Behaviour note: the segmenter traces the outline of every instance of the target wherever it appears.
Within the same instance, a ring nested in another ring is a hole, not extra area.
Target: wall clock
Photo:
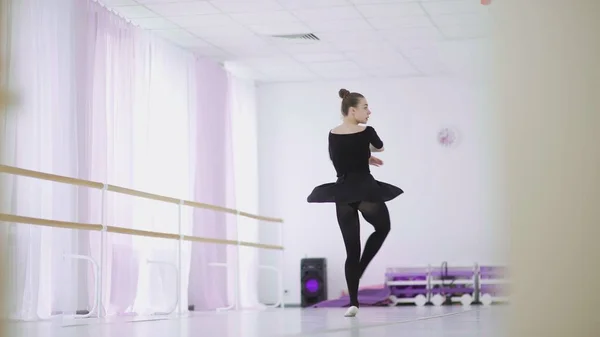
[[[445,127],[441,129],[440,129],[437,134],[437,140],[440,145],[444,147],[452,147],[457,145],[458,139],[458,132],[456,129],[449,127]]]

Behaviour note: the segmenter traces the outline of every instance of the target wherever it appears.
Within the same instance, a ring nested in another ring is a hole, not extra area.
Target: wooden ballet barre
[[[210,210],[232,214],[238,214],[241,216],[258,220],[270,222],[283,223],[283,219],[256,215],[238,210],[194,201],[184,200],[136,190],[128,188],[107,184],[106,187],[107,191],[153,200],[179,205],[181,201],[186,206]],[[41,172],[14,167],[0,164],[0,173],[3,173],[49,181],[92,188],[102,190],[106,186],[102,183]]]
[[[103,184],[101,183],[89,181],[73,178],[67,177],[35,171],[18,168],[10,166],[2,165],[0,163],[0,172],[14,175],[27,177],[67,184],[86,187],[98,189],[103,189]]]
[[[21,216],[9,214],[0,213],[0,222],[16,223],[47,227],[60,228],[81,230],[100,231],[104,228],[101,224],[90,224],[71,222],[61,221]]]
[[[180,200],[175,198],[163,196],[151,193],[145,192],[140,191],[128,188],[121,187],[113,185],[107,184],[107,191],[115,192],[121,194],[132,196],[139,197],[151,200],[159,201],[167,203],[175,204],[179,204]]]
[[[0,213],[0,222],[14,223],[57,228],[82,230],[97,231],[102,231],[104,227],[100,224],[92,224],[52,220],[39,218],[19,216],[10,214]],[[240,241],[202,237],[183,235],[183,241],[210,243],[216,244],[233,245],[274,250],[284,250],[283,246],[256,243]],[[147,237],[167,239],[175,240],[179,240],[180,236],[177,234],[134,229],[115,226],[106,226],[106,232],[111,233]]]
[[[270,222],[276,222],[283,223],[283,220],[278,218],[269,217],[251,214],[246,212],[241,211],[240,210],[239,215],[242,216],[255,219],[258,220]]]
[[[192,201],[188,201],[184,200],[183,203],[186,206],[188,206],[196,208],[208,209],[216,211],[218,211],[231,214],[237,214],[238,212],[237,210],[224,207],[220,206],[212,205],[209,204]]]

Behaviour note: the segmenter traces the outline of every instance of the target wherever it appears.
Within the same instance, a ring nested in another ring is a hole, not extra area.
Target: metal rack
[[[508,298],[504,285],[508,285],[509,281],[506,277],[506,267],[498,266],[480,266],[476,263],[470,266],[449,266],[445,263],[440,267],[433,267],[429,265],[425,267],[409,267],[387,268],[385,276],[385,284],[390,290],[390,305],[411,303],[420,306],[431,304],[438,306],[453,303],[461,303],[464,307],[476,303],[491,305],[492,303],[507,302]]]
[[[468,266],[448,267],[447,264],[442,264],[442,267],[433,269],[430,276],[431,303],[436,306],[440,306],[447,302],[454,303],[458,302],[465,306],[471,305],[474,301],[476,296],[477,269],[477,265]]]
[[[481,266],[478,268],[477,279],[477,284],[478,302],[487,306],[496,303],[505,303],[509,301],[507,288],[510,284],[510,280],[508,277],[508,272],[506,267],[502,266]]]
[[[391,294],[389,298],[392,306],[402,303],[413,303],[418,306],[423,306],[430,301],[430,277],[431,267],[388,268],[386,272],[386,286],[390,287]]]

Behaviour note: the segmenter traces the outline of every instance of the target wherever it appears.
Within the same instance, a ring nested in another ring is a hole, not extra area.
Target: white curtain
[[[221,91],[205,87],[220,76],[216,71],[197,71],[205,67],[190,54],[128,24],[96,3],[88,0],[14,0],[10,3],[9,88],[19,94],[19,101],[0,122],[5,131],[2,140],[2,163],[28,169],[91,180],[184,199],[213,200],[217,190],[226,190],[233,185],[235,201],[227,191],[217,199],[249,213],[258,213],[258,162],[255,82],[232,75]],[[10,256],[11,315],[13,319],[28,320],[45,319],[57,314],[89,309],[94,296],[92,270],[86,262],[65,258],[70,254],[86,255],[101,261],[101,233],[8,224],[11,237]],[[164,313],[173,309],[177,287],[173,266],[178,264],[177,241],[107,234],[103,268],[101,308],[107,315]],[[101,191],[17,177],[1,176],[10,193],[3,209],[18,215],[88,223],[100,223],[102,219]],[[106,224],[152,231],[178,233],[178,206],[108,192]],[[230,247],[227,261],[239,261],[240,273],[237,283],[239,294],[238,305],[243,308],[262,308],[258,300],[258,249],[246,247]],[[238,235],[241,241],[258,242],[258,221],[239,216],[236,227],[227,219],[228,239]],[[183,251],[180,307],[186,311],[190,268],[200,268],[191,264],[191,245],[186,244]],[[193,226],[219,226],[195,221],[189,208],[183,212],[182,229],[186,235],[194,233]],[[205,108],[209,91],[212,98],[228,96],[228,108]],[[220,139],[213,149],[224,152],[218,164],[211,162],[206,143]],[[232,132],[222,137],[200,136],[207,128]],[[212,308],[225,300],[215,297],[202,303],[201,307]],[[219,277],[210,278],[208,270],[196,274],[209,280],[195,284],[210,284]],[[210,114],[231,113],[229,117],[212,120]],[[214,124],[214,128],[200,125],[203,121]],[[206,184],[212,174],[218,182]],[[224,262],[220,256],[208,262]],[[197,160],[200,152],[207,161]],[[199,140],[204,144],[199,152]]]
[[[194,147],[190,130],[191,120],[196,112],[195,59],[189,54],[133,27],[94,3],[83,1],[79,6],[85,7],[78,17],[83,22],[75,26],[93,25],[85,41],[77,41],[84,51],[78,58],[86,63],[84,68],[94,70],[84,83],[79,83],[80,87],[89,89],[85,102],[92,101],[90,123],[80,126],[92,135],[86,149],[95,155],[81,161],[90,164],[85,178],[183,199],[192,199],[193,166],[189,159]],[[177,280],[174,267],[178,265],[177,241],[110,234],[106,251],[103,308],[107,314],[135,313],[144,315],[171,311],[176,301]],[[171,204],[109,193],[108,211],[108,223],[123,227],[153,231],[178,233],[178,207]],[[187,289],[190,253],[189,245],[184,245],[182,264],[184,271],[181,280],[181,289]],[[91,234],[90,239],[92,256],[100,260],[100,236]],[[182,230],[189,234],[191,225],[189,212],[183,212]],[[97,196],[88,200],[90,209],[96,208],[100,201]],[[181,296],[181,308],[187,309],[187,296]]]
[[[138,30],[91,1],[77,0],[20,0],[11,2],[10,87],[20,95],[19,103],[6,117],[4,138],[0,140],[3,151],[2,163],[29,169],[103,182],[190,200],[194,167],[189,158],[195,147],[190,135],[191,118],[196,112],[195,60],[192,55]],[[64,259],[64,254],[86,254],[100,261],[100,234],[11,224],[11,312],[13,319],[33,320],[49,318],[54,314],[89,309],[92,296],[90,268],[83,263]],[[167,312],[176,300],[176,276],[164,262],[177,265],[177,242],[109,234],[105,264],[103,308],[108,314]],[[10,190],[7,208],[14,214],[68,221],[99,223],[101,219],[101,195],[98,191],[23,178],[4,177]],[[178,206],[109,193],[107,223],[118,226],[177,233]],[[187,289],[187,274],[189,270],[189,246],[185,246],[183,262],[185,272],[181,289]],[[184,230],[189,234],[191,225],[190,217],[184,217]],[[183,296],[182,308],[187,309],[187,296]]]
[[[77,174],[77,151],[75,113],[72,97],[71,39],[56,38],[70,35],[70,7],[61,2],[51,4],[44,1],[24,0],[10,3],[11,32],[8,53],[9,69],[7,79],[10,89],[19,94],[19,103],[6,114],[4,138],[0,142],[3,147],[2,163],[43,171],[73,176]],[[9,311],[12,318],[26,319],[49,318],[54,308],[74,307],[74,285],[76,281],[72,273],[64,272],[72,267],[62,260],[64,253],[72,253],[77,249],[78,241],[75,231],[23,226],[9,225],[10,237],[9,292],[11,296]],[[4,177],[3,188],[9,192],[6,208],[18,215],[68,220],[73,220],[77,217],[76,202],[78,189],[70,186],[39,182],[32,179]],[[32,21],[45,29],[33,30],[29,26]],[[39,10],[29,10],[35,5]],[[54,156],[57,152],[61,153],[60,157]]]
[[[185,53],[159,40],[144,34],[148,42],[143,44],[135,59],[136,67],[141,68],[134,84],[136,88],[134,114],[134,153],[132,166],[135,173],[133,185],[136,189],[189,200],[193,198],[193,175],[194,169],[190,160],[190,153],[194,152],[195,145],[190,130],[192,117],[196,112],[195,61],[191,54]],[[141,265],[134,311],[139,313],[162,312],[167,311],[176,299],[176,278],[172,269],[160,264],[149,264],[150,261],[169,263],[176,267],[178,262],[177,242],[165,240],[133,237],[133,246],[140,253]],[[160,202],[137,199],[134,208],[134,226],[139,229],[163,232],[178,233],[178,207]],[[190,253],[189,245],[184,245],[183,266],[188,266],[182,277],[182,289],[187,289]],[[191,224],[188,210],[184,210],[182,224],[184,233],[191,233]],[[181,308],[187,308],[187,296],[182,296]]]
[[[233,144],[235,156],[234,161],[236,205],[237,209],[257,215],[259,210],[258,175],[257,113],[256,90],[255,81],[231,74],[229,78],[230,101],[232,118]],[[239,289],[239,304],[241,308],[263,308],[258,299],[258,271],[259,252],[256,248],[246,247],[241,247],[236,251],[239,259],[240,276]],[[259,221],[243,217],[239,217],[237,225],[238,234],[241,241],[258,242],[259,236]]]

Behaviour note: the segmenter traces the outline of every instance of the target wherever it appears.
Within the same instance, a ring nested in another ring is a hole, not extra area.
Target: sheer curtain
[[[71,28],[70,7],[64,2],[52,3],[42,0],[24,0],[10,3],[10,25],[11,37],[8,49],[9,65],[7,77],[9,88],[19,94],[19,103],[6,113],[4,138],[0,143],[3,147],[3,163],[30,169],[72,176],[77,176],[77,140],[73,99],[74,87],[72,79],[71,52],[71,40],[59,37],[69,36]],[[9,292],[11,296],[9,312],[13,318],[26,319],[48,318],[59,308],[73,307],[74,293],[69,289],[76,289],[76,281],[67,270],[71,270],[69,262],[63,262],[63,254],[72,253],[77,250],[78,240],[75,231],[15,225],[10,224],[9,229],[10,240],[9,253]],[[77,188],[41,182],[25,178],[4,177],[3,187],[9,191],[7,208],[13,213],[25,216],[40,217],[74,221],[77,217]],[[30,29],[32,21],[44,29]]]
[[[235,185],[236,204],[238,209],[255,214],[259,213],[258,176],[257,111],[256,92],[255,82],[249,79],[230,74],[229,79],[229,98],[231,106],[233,137],[233,151],[236,155],[234,159]],[[258,277],[259,253],[256,248],[248,247],[240,247],[235,258],[239,259],[240,282],[239,287],[239,304],[241,308],[265,308],[258,300]],[[239,217],[237,227],[237,233],[241,241],[258,242],[259,236],[259,220]]]
[[[225,71],[212,64],[195,60],[193,56],[128,24],[94,2],[83,0],[20,0],[11,2],[11,30],[9,86],[21,94],[20,103],[4,120],[6,133],[0,143],[4,151],[1,163],[29,169],[98,181],[184,199],[194,199],[230,207],[234,205],[231,133],[228,126],[231,122],[225,103],[208,108],[206,102],[220,96],[225,100],[228,85]],[[100,233],[9,224],[11,239],[11,314],[14,319],[33,320],[89,308],[93,295],[91,271],[87,265],[64,258],[69,254],[89,255],[100,262]],[[168,265],[178,265],[177,242],[173,241],[108,234],[105,254],[102,307],[106,314],[145,314],[167,312],[173,308],[177,288],[175,275]],[[3,177],[11,190],[6,207],[14,214],[68,221],[99,223],[101,218],[101,192],[23,178]],[[227,262],[227,256],[222,249],[187,244],[183,250],[182,309],[187,309],[188,289],[200,287],[205,296],[196,302],[200,308],[217,308],[228,301],[222,280],[227,276],[208,264]],[[131,228],[178,233],[178,206],[109,193],[107,224]],[[198,233],[214,227],[213,237],[224,238],[228,234],[217,226],[235,224],[235,217],[206,216],[187,209],[183,212],[183,232]],[[191,263],[194,249],[197,257],[211,251],[211,258],[201,263]],[[206,85],[220,76],[223,82],[214,89]],[[221,284],[219,289],[207,287]]]
[[[5,62],[7,58],[6,55],[7,33],[6,28],[8,19],[5,6],[5,1],[0,0],[0,139],[3,139],[4,125],[5,105],[8,104],[8,92],[6,91],[5,74],[6,66]],[[0,303],[0,320],[6,320],[5,300],[6,292],[5,286],[7,277],[7,266],[6,261],[8,241],[8,232],[5,226],[0,226],[0,296],[3,300]],[[5,205],[3,184],[4,180],[0,176],[0,212],[3,212]],[[4,326],[0,326],[0,336],[7,334]],[[2,158],[2,147],[0,147],[0,158]]]
[[[233,153],[231,137],[231,112],[227,100],[227,75],[220,66],[209,61],[197,60],[197,78],[204,80],[198,82],[199,110],[207,113],[192,121],[194,128],[194,142],[197,150],[191,156],[198,169],[195,173],[193,199],[197,201],[232,208],[236,208],[232,161]],[[228,264],[234,267],[235,260],[227,256],[228,247],[216,244],[192,244],[192,267],[189,277],[189,301],[195,310],[209,310],[227,307],[233,299],[233,293],[228,293],[228,275],[234,276],[235,274],[231,267],[217,266],[213,264]],[[195,209],[192,213],[194,225],[192,235],[225,239],[234,239],[235,233],[228,235],[228,228],[235,228],[236,216],[211,210]]]
[[[130,187],[134,186],[134,154],[135,88],[137,69],[133,57],[136,50],[134,39],[136,32],[129,26],[118,18],[94,4],[86,1],[75,2],[74,28],[73,47],[76,85],[79,89],[76,96],[79,147],[78,152],[79,176],[86,179]],[[133,238],[129,236],[107,235],[107,245],[104,269],[102,307],[107,314],[130,312],[138,291],[137,283],[141,260],[133,245]],[[133,225],[135,198],[110,193],[107,197],[108,212],[106,216],[107,223],[123,226]],[[101,194],[96,191],[84,190],[80,197],[80,222],[98,223],[101,218]],[[82,241],[79,253],[92,256],[96,261],[100,261],[100,234],[83,232],[79,234]],[[91,274],[80,272],[79,281],[92,283]]]
[[[98,5],[88,1],[75,2],[74,45],[76,63],[78,127],[80,177],[188,200],[191,196],[191,165],[188,159],[194,143],[190,140],[189,120],[196,112],[195,61],[193,57],[130,25]],[[173,241],[111,234],[107,236],[104,270],[102,308],[109,314],[137,313],[147,314],[171,311],[176,300],[177,277],[168,265],[178,266],[177,243]],[[107,222],[118,226],[145,230],[178,233],[178,208],[174,205],[111,193],[108,197]],[[89,192],[81,198],[80,212],[88,216],[82,222],[97,222],[100,217],[101,194]],[[88,253],[99,262],[101,257],[101,237],[96,233],[84,233],[85,241],[81,246],[82,251],[89,245]],[[184,249],[183,266],[189,266],[189,249]],[[192,225],[188,218],[183,223],[184,231]],[[187,297],[183,297],[182,307],[187,307]]]

